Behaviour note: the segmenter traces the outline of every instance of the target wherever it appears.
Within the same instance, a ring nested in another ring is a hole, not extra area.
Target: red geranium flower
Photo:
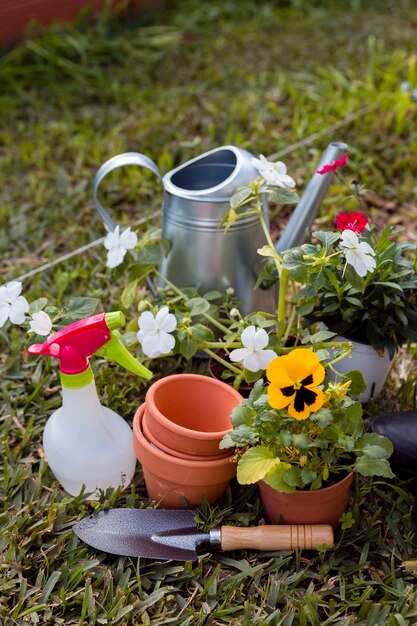
[[[345,165],[347,161],[348,157],[348,155],[343,155],[342,157],[329,164],[324,165],[322,169],[318,170],[317,169],[317,173],[322,175],[327,173],[334,172],[341,166]]]
[[[349,213],[347,212],[342,212],[336,216],[335,221],[337,228],[341,230],[351,230],[357,233],[363,233],[368,222],[368,218],[361,212],[353,211]]]

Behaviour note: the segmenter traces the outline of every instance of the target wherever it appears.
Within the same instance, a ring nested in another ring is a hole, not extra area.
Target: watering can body
[[[210,291],[223,291],[232,286],[236,296],[242,303],[241,310],[243,314],[258,310],[274,312],[276,305],[276,284],[268,289],[255,288],[261,267],[261,259],[256,251],[266,243],[258,217],[254,215],[246,216],[235,222],[225,234],[222,221],[230,207],[230,199],[237,190],[255,180],[259,174],[252,164],[253,155],[247,151],[234,146],[228,145],[210,151],[187,162],[162,176],[156,164],[144,154],[131,152],[118,155],[105,162],[97,172],[94,182],[94,199],[96,207],[108,229],[112,231],[117,226],[97,197],[101,182],[108,173],[122,166],[135,165],[151,170],[159,179],[163,188],[162,225],[162,236],[170,242],[170,250],[160,268],[161,274],[179,287],[196,287],[202,295]],[[317,214],[333,174],[320,175],[315,172],[275,247],[279,252],[302,243],[305,232]],[[318,168],[339,158],[348,151],[346,144],[339,142],[330,143],[322,156]],[[269,223],[267,205],[265,201],[263,206],[265,222]]]
[[[193,159],[162,176],[157,167],[149,158],[139,153],[125,153],[112,158],[103,165],[97,173],[94,186],[95,205],[107,227],[113,231],[116,225],[98,200],[98,189],[102,180],[111,171],[124,165],[138,165],[151,170],[157,175],[163,185],[162,235],[170,244],[170,250],[160,266],[160,273],[179,287],[196,287],[201,295],[211,291],[224,291],[231,287],[242,304],[240,308],[244,314],[256,310],[273,311],[276,303],[275,289],[254,289],[261,267],[261,260],[256,250],[265,244],[265,237],[257,215],[246,216],[235,222],[225,234],[222,221],[230,207],[230,199],[237,189],[248,184],[260,175],[251,162],[253,155],[245,150],[232,146],[222,146]],[[268,209],[264,202],[264,217],[268,224]]]

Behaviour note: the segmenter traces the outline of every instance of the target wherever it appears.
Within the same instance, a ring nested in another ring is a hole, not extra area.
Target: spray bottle
[[[60,362],[59,368],[62,387],[62,406],[51,415],[46,424],[43,439],[43,446],[50,468],[64,489],[72,495],[78,495],[84,484],[90,499],[99,498],[99,490],[105,490],[109,487],[127,487],[134,474],[136,459],[133,448],[133,437],[131,429],[121,416],[110,409],[102,406],[97,395],[93,372],[87,358],[95,353],[114,361],[141,377],[148,379],[153,375],[132,356],[119,340],[118,328],[124,324],[124,315],[120,311],[95,315],[76,322],[52,335],[42,344],[35,344],[29,347],[30,354],[41,354],[57,358]]]

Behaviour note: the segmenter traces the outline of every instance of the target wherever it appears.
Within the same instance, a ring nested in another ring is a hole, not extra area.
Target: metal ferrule
[[[213,549],[217,550],[221,550],[221,529],[219,528],[213,528],[215,529],[210,529],[209,533],[210,547]]]

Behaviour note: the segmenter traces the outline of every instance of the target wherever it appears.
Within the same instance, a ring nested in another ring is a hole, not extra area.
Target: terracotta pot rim
[[[165,384],[179,380],[198,381],[213,386],[213,388],[220,388],[229,395],[234,396],[237,401],[236,405],[244,399],[241,394],[228,384],[208,376],[197,374],[187,373],[170,375],[160,379],[151,385],[146,393],[145,404],[152,401],[152,410],[147,404],[147,409],[152,412],[152,416],[163,427],[173,431],[178,434],[188,438],[197,438],[204,441],[205,440],[222,439],[233,427],[220,431],[203,431],[191,429],[177,424],[166,417],[160,412],[155,403],[154,397],[159,388]]]
[[[274,489],[269,485],[262,480],[258,482],[273,491],[279,493],[283,496],[293,496],[297,494],[301,494],[307,498],[313,497],[318,493],[325,494],[344,484],[353,480],[354,472],[352,471],[347,474],[344,478],[336,482],[331,485],[314,490],[302,491],[304,490],[297,490],[294,492],[288,493],[284,492],[280,492]]]
[[[216,460],[189,460],[173,456],[161,450],[156,446],[149,443],[142,431],[141,424],[145,410],[145,404],[142,404],[135,413],[133,421],[133,435],[140,441],[146,451],[160,459],[161,461],[168,461],[179,464],[190,469],[200,469],[208,466],[214,469],[228,464],[233,457],[234,453]]]
[[[141,431],[145,438],[150,444],[171,456],[175,456],[184,460],[199,461],[219,460],[228,456],[230,456],[230,452],[226,450],[215,455],[210,455],[186,453],[168,446],[154,437],[150,430],[146,420],[146,414],[145,410],[141,420]]]

